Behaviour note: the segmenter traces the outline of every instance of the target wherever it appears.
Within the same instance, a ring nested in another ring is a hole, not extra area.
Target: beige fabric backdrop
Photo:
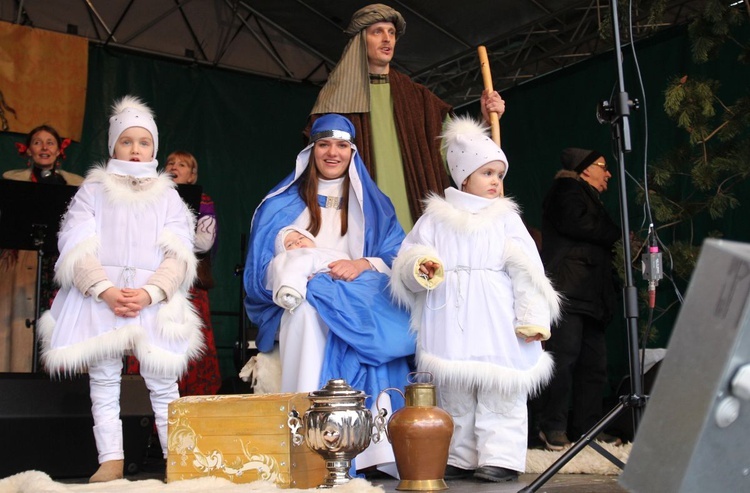
[[[88,42],[85,38],[36,29],[0,21],[0,88],[5,104],[15,110],[15,116],[6,108],[2,109],[8,125],[8,131],[24,133],[41,124],[49,124],[56,128],[62,137],[68,137],[78,142],[81,138],[87,84]]]

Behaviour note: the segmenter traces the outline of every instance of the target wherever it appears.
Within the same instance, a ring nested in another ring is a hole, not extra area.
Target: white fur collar
[[[97,165],[92,168],[87,175],[84,183],[101,183],[104,187],[105,193],[110,200],[115,203],[126,203],[139,206],[144,206],[152,203],[163,197],[167,190],[176,186],[169,174],[161,173],[151,178],[139,178],[131,176],[125,176],[108,172],[109,167],[104,165]]]
[[[486,199],[462,192],[452,187],[445,190],[445,198],[433,194],[429,195],[425,201],[425,214],[437,216],[448,227],[459,232],[469,232],[497,226],[496,220],[501,216],[511,213],[520,214],[519,207],[512,199],[505,197],[494,199]]]

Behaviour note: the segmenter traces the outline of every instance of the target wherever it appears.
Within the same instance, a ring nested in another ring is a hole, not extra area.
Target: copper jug
[[[444,476],[454,424],[451,416],[436,405],[436,390],[432,380],[432,374],[425,372],[409,373],[407,379],[411,382],[405,386],[405,391],[402,395],[407,403],[404,407],[393,413],[388,422],[386,433],[392,445],[400,478],[396,491],[435,491],[447,489]],[[414,381],[418,375],[429,375],[429,383],[419,383]],[[381,391],[395,390],[401,393],[400,389],[391,388]]]

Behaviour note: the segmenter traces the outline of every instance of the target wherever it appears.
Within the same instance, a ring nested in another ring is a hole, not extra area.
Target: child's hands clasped
[[[135,289],[110,287],[103,292],[99,297],[106,302],[115,315],[120,317],[131,318],[138,316],[141,309],[151,304],[151,297],[145,289]]]

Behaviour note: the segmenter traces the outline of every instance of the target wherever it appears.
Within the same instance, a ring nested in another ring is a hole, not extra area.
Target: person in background
[[[28,157],[27,168],[6,171],[3,175],[4,179],[42,183],[63,184],[78,186],[83,182],[83,177],[61,169],[61,160],[65,158],[64,150],[70,143],[70,139],[62,139],[57,131],[49,125],[41,125],[28,132],[25,144],[15,143],[20,155]]]
[[[202,192],[196,227],[194,251],[198,259],[197,278],[190,290],[191,300],[203,322],[202,328],[205,344],[205,349],[202,358],[189,362],[187,374],[182,377],[179,383],[180,395],[212,395],[217,393],[221,385],[221,377],[213,328],[211,320],[208,290],[214,287],[211,263],[212,257],[216,250],[217,226],[215,207],[212,197]],[[174,151],[166,158],[165,171],[173,176],[174,182],[178,184],[196,184],[198,176],[198,163],[193,155],[185,151]]]
[[[192,213],[181,199],[170,176],[157,173],[158,130],[151,110],[137,98],[126,96],[114,104],[109,122],[108,150],[110,158],[106,164],[92,168],[74,197],[62,222],[58,239],[60,255],[54,272],[60,288],[50,309],[42,316],[39,325],[43,364],[52,377],[71,375],[88,370],[95,438],[100,466],[89,482],[106,482],[122,478],[124,464],[123,431],[120,419],[120,396],[124,354],[132,352],[141,363],[140,372],[148,389],[163,456],[167,456],[167,411],[169,403],[179,397],[177,379],[186,371],[189,360],[198,356],[202,349],[201,321],[188,300],[188,290],[195,279],[197,261],[193,252],[195,221]]]
[[[555,359],[555,372],[549,384],[531,406],[539,427],[539,436],[548,450],[562,450],[602,419],[603,393],[607,380],[606,328],[612,317],[615,305],[616,277],[613,264],[614,245],[621,237],[620,229],[607,212],[599,196],[606,191],[610,175],[604,155],[596,151],[578,148],[565,148],[561,155],[562,170],[557,172],[552,186],[544,199],[542,211],[542,257],[546,272],[565,299],[563,316],[552,328],[552,335],[545,348]],[[616,445],[620,439],[601,432],[596,439]]]
[[[34,340],[33,333],[26,325],[26,321],[35,319],[36,308],[36,281],[38,254],[36,250],[2,249],[0,253],[0,372],[32,372],[34,354]],[[20,155],[27,159],[27,168],[10,170],[3,173],[3,178],[9,180],[47,184],[79,186],[82,182],[84,177],[61,169],[62,162],[65,158],[65,150],[70,143],[70,139],[62,139],[57,131],[51,125],[40,125],[31,130],[26,137],[24,143],[16,143],[16,147]],[[55,293],[54,274],[54,266],[58,255],[48,253],[42,257],[39,309],[43,312],[49,308]]]
[[[406,31],[406,22],[399,12],[385,4],[372,4],[355,11],[345,32],[350,38],[336,67],[332,70],[311,111],[305,135],[309,135],[310,124],[322,114],[335,113],[344,115],[354,124],[358,151],[369,172],[381,190],[392,200],[401,226],[408,232],[422,212],[422,200],[429,192],[440,193],[451,184],[439,148],[439,138],[445,121],[451,111],[451,107],[426,88],[391,67],[397,42]],[[497,112],[501,117],[505,109],[505,103],[497,92],[484,92],[481,97],[481,110],[485,121],[489,121],[489,112]]]
[[[189,362],[187,373],[181,377],[178,383],[181,396],[196,395],[213,395],[217,393],[222,383],[214,333],[211,321],[210,307],[208,290],[214,287],[211,265],[212,256],[216,249],[217,225],[214,203],[209,195],[202,193],[196,226],[194,251],[198,259],[197,278],[190,290],[191,301],[203,321],[201,329],[205,344],[204,353],[200,358]],[[198,162],[191,153],[184,151],[175,151],[168,155],[164,171],[171,176],[176,184],[196,184],[198,175]],[[132,356],[128,358],[126,373],[133,374],[138,373],[139,369],[137,360]]]

